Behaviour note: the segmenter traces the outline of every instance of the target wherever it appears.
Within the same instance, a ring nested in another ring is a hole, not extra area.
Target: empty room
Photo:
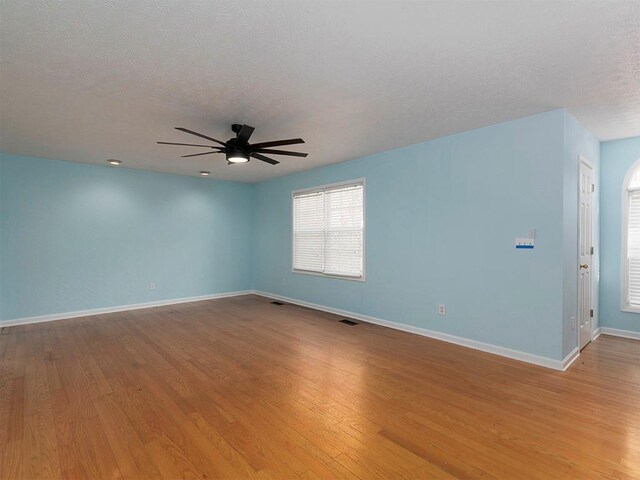
[[[117,479],[389,480],[394,479],[640,479],[640,1],[428,1],[0,0],[0,480]]]

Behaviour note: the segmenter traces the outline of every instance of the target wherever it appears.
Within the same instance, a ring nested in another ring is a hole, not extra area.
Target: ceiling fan
[[[183,132],[209,140],[220,145],[189,144],[185,143],[163,142],[159,141],[158,144],[202,147],[214,149],[210,151],[181,156],[182,158],[221,153],[225,153],[228,164],[245,163],[249,161],[251,157],[273,165],[279,164],[278,161],[268,157],[262,154],[295,156],[298,157],[307,157],[307,153],[284,151],[286,150],[274,150],[269,147],[273,147],[305,143],[301,138],[271,141],[249,144],[248,141],[254,131],[253,127],[242,124],[234,124],[230,127],[237,136],[224,142],[203,134],[181,127],[175,127],[175,129]]]

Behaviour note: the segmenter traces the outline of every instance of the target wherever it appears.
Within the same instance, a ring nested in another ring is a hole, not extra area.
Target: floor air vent
[[[340,323],[343,323],[349,325],[357,325],[358,323],[347,319],[344,319],[340,320]]]
[[[271,304],[280,306],[284,305],[284,303],[277,301],[272,301]]]

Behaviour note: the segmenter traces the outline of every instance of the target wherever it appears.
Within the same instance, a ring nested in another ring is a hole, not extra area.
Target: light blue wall
[[[253,186],[244,184],[26,157],[0,155],[0,316],[2,320],[211,294],[249,289],[251,282],[251,253]],[[157,290],[148,290],[151,281],[157,282]]]
[[[577,336],[569,321],[576,314],[577,222],[577,157],[582,154],[599,170],[599,143],[565,111],[558,110],[253,185],[7,155],[0,156],[0,316],[2,320],[243,290],[255,289],[561,360],[575,346]],[[366,177],[366,283],[291,273],[291,193],[294,189]],[[612,278],[619,282],[619,263],[604,262],[608,258],[619,258],[619,251],[610,251],[610,223],[616,211],[602,213],[602,325],[631,329],[612,319],[611,298],[619,308],[619,290],[611,294],[610,270],[617,269]],[[637,143],[614,142],[603,146],[602,202],[613,178],[621,171],[620,182],[632,160],[640,156]],[[514,238],[537,229],[536,249],[521,252],[513,247]],[[446,317],[436,315],[439,302],[447,305]],[[635,315],[618,313],[619,319],[635,319]],[[157,290],[149,291],[151,280],[157,283]]]
[[[635,161],[640,160],[640,137],[602,143],[601,148],[601,159],[602,165],[600,198],[601,212],[601,267],[600,290],[600,326],[605,327],[640,332],[640,314],[621,312],[622,295],[621,288],[621,274],[622,210],[622,189],[625,176]]]
[[[594,174],[595,184],[600,185],[600,141],[589,132],[569,113],[565,112],[564,117],[564,186],[563,209],[564,220],[563,273],[564,299],[563,312],[563,355],[567,355],[578,346],[577,316],[578,302],[577,278],[578,266],[578,190],[579,156],[583,157],[594,167]],[[598,315],[599,241],[599,209],[597,195],[594,199],[593,212],[594,229],[593,236],[594,255],[592,263],[594,323],[593,330],[598,324]]]
[[[264,182],[256,186],[256,229],[254,257],[254,282],[258,290],[502,346],[555,359],[563,358],[564,210],[565,126],[566,112],[557,110],[367,157]],[[291,192],[297,189],[366,176],[366,283],[291,273]],[[531,228],[538,229],[535,250],[515,250],[514,237],[526,236]],[[446,317],[436,315],[439,302],[447,305]]]

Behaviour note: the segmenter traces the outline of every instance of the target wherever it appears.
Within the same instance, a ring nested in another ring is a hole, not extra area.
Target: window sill
[[[640,307],[634,307],[627,305],[626,305],[621,308],[622,313],[623,312],[630,313],[640,314]]]
[[[366,282],[365,276],[359,277],[347,276],[335,275],[327,274],[319,272],[308,271],[292,269],[292,273],[297,274],[313,276],[342,280],[354,281],[361,282]]]

